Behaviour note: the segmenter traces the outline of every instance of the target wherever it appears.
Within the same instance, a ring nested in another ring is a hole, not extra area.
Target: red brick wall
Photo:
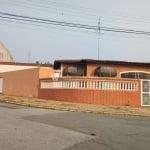
[[[119,106],[123,105],[123,106],[127,105],[136,106],[140,106],[141,104],[141,96],[140,89],[141,85],[139,80],[138,85],[138,90],[134,91],[115,90],[101,89],[39,89],[39,98],[48,99],[50,99],[62,101],[76,102],[81,103],[90,103],[95,104],[110,105],[114,105]]]

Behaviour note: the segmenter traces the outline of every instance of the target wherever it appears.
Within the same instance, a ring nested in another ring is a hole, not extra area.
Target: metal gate
[[[150,80],[142,80],[141,83],[141,105],[144,106],[150,106]]]

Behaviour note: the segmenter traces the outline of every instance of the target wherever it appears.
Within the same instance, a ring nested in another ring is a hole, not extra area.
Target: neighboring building
[[[0,65],[0,91],[1,93],[15,96],[34,97],[38,97],[39,84],[39,80],[43,78],[49,78],[53,77],[54,71],[51,65],[42,65],[23,63],[7,63],[1,62]]]
[[[59,77],[53,79],[53,80],[49,79],[45,79],[41,80],[41,84],[39,92],[39,97],[42,98],[61,100],[67,101],[78,102],[99,104],[108,105],[121,105],[144,106],[150,106],[150,63],[131,62],[117,61],[92,60],[87,59],[80,60],[56,60],[54,63],[54,69],[59,73]]]
[[[0,42],[0,62],[13,62],[14,61],[12,56],[9,50]]]

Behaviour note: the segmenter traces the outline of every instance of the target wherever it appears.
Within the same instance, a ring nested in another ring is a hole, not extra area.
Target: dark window
[[[139,78],[142,79],[150,79],[150,72],[149,74],[147,73],[139,73]]]
[[[129,78],[142,79],[150,79],[150,73],[138,72],[128,72],[124,73],[121,73],[121,78]]]
[[[117,74],[116,69],[114,67],[106,66],[101,66],[97,68],[94,73],[94,76],[103,77],[115,77]]]
[[[84,68],[85,67],[79,66],[69,66],[65,68],[64,68],[63,72],[63,76],[84,76],[84,71],[85,73]]]

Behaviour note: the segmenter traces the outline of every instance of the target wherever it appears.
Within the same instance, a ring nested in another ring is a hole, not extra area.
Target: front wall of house
[[[99,64],[88,64],[87,67],[87,77],[94,76],[94,72],[97,67],[99,67]]]
[[[54,75],[54,69],[49,67],[40,67],[39,70],[39,76],[40,80],[42,78],[50,78],[51,76],[51,79]]]
[[[140,81],[139,79],[138,90],[137,92],[130,91],[132,92],[126,91],[116,91],[118,92],[111,90],[97,90],[81,89],[75,90],[65,89],[61,89],[58,91],[62,91],[62,93],[70,93],[69,96],[64,94],[61,95],[61,98],[58,96],[53,97],[53,95],[51,95],[49,96],[58,100],[60,99],[65,100],[77,102],[81,102],[99,104],[121,105],[125,105],[128,104],[134,106],[140,106],[143,99],[141,96],[141,86]],[[121,73],[134,72],[139,72],[146,73],[150,74],[150,68],[143,65],[142,67],[140,63],[138,67],[137,63],[136,65],[126,64],[128,65],[122,64],[112,64],[107,62],[102,64],[94,63],[87,63],[86,69],[86,73],[85,78],[87,77],[88,78],[94,77],[95,70],[99,67],[114,68],[115,72],[116,72],[116,76],[107,77],[105,76],[96,78],[94,79],[98,79],[102,80],[106,78],[111,80],[111,79],[123,80],[123,78],[121,79]],[[67,66],[71,65],[73,64],[62,64],[63,67],[60,69],[62,70]],[[56,91],[57,91],[57,89],[53,89],[49,90],[51,91],[48,95],[52,92],[52,93]],[[79,79],[81,77],[76,77],[77,80],[77,78]],[[148,77],[146,80],[150,80]],[[75,93],[72,95],[70,95],[71,93]],[[41,90],[44,92],[47,92],[43,90]],[[134,80],[137,80],[135,79],[131,78]],[[73,79],[73,77],[70,78]],[[125,81],[127,79],[126,77]],[[88,94],[92,93],[91,94],[91,95]],[[150,104],[149,102],[148,106]]]
[[[150,68],[141,66],[133,66],[123,65],[119,65],[103,64],[87,64],[87,67],[86,65],[84,66],[86,71],[86,76],[89,77],[93,77],[94,75],[95,70],[100,66],[112,67],[116,69],[117,74],[116,78],[120,78],[120,73],[124,72],[133,71],[149,72],[150,72]],[[61,67],[61,72],[63,72],[64,68],[67,68],[65,67],[76,65],[74,64],[62,64]]]
[[[150,68],[141,66],[136,67],[138,66],[133,67],[135,66],[127,66],[123,65],[125,66],[115,65],[113,65],[109,64],[111,65],[104,64],[106,65],[102,64],[103,65],[99,64],[88,64],[87,67],[87,77],[94,76],[94,72],[97,67],[102,66],[114,67],[116,69],[117,73],[117,74],[116,78],[120,78],[120,74],[121,72],[134,71],[135,71],[150,72]]]
[[[4,73],[0,73],[0,78],[4,79],[3,80],[3,86],[2,93],[5,94],[16,96],[33,97],[38,97],[39,78],[39,69],[37,68],[33,69],[29,69],[17,71],[15,71]]]
[[[141,66],[138,67],[125,66],[121,67],[123,66],[116,66],[117,70],[118,77],[120,77],[120,73],[123,72],[133,71],[137,72],[135,71],[144,72],[149,72],[150,74],[150,68],[146,67],[142,67],[144,66],[140,67]]]

